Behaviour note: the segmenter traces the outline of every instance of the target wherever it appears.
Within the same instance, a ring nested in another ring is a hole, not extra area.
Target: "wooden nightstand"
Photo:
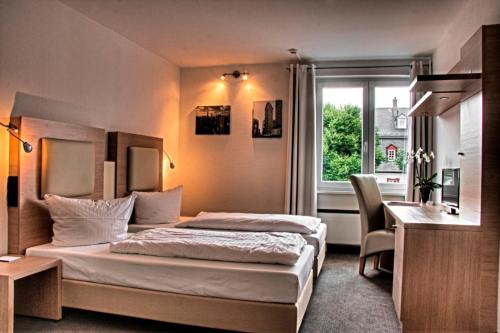
[[[61,277],[61,261],[57,259],[30,256],[22,258],[10,263],[0,262],[0,332],[13,332],[14,320],[14,313],[24,315],[58,320],[62,318]]]

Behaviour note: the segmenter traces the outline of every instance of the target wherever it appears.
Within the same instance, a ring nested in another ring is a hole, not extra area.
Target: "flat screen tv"
[[[442,169],[442,189],[441,194],[442,192],[441,202],[446,205],[452,207],[459,208],[460,179],[460,171],[459,167],[454,169]]]

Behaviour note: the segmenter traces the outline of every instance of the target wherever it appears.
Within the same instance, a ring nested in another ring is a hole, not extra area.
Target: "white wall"
[[[183,201],[183,214],[192,215],[202,210],[280,213],[284,208],[287,127],[283,126],[283,138],[253,139],[251,133],[253,101],[257,101],[283,99],[283,124],[287,124],[289,74],[285,64],[266,64],[264,65],[239,65],[218,67],[183,69],[181,77],[181,99],[179,160],[178,165],[182,172],[180,178],[184,186]],[[195,135],[195,107],[203,105],[231,105],[231,114],[230,135]],[[225,72],[236,70],[251,72],[248,81],[229,79],[223,82],[218,78]]]
[[[460,60],[460,49],[471,36],[483,25],[500,23],[500,1],[496,0],[468,0],[443,37],[433,56],[433,69],[436,74],[448,73],[451,68]],[[436,118],[434,125],[435,135],[434,149],[437,157],[435,167],[440,177],[441,168],[455,167],[459,167],[459,162],[457,154],[459,150],[460,134],[460,116],[459,107],[457,106]],[[435,198],[440,199],[440,191],[437,191]]]
[[[435,119],[434,126],[435,135],[434,150],[436,157],[434,166],[436,171],[438,174],[437,182],[441,184],[441,170],[444,168],[460,168],[460,162],[457,154],[460,150],[460,106],[457,105]],[[437,189],[433,195],[433,199],[436,203],[441,201],[441,190]]]
[[[465,42],[479,29],[481,25],[496,24],[500,23],[500,1],[496,0],[466,0],[462,9],[452,23],[440,42],[438,47],[435,51],[433,57],[433,65],[435,73],[446,73],[460,60],[460,49]]]
[[[166,146],[173,158],[177,159],[180,70],[175,66],[55,0],[0,0],[0,121],[7,122],[11,115],[26,115],[104,128],[108,130],[121,130],[164,137]],[[6,252],[7,240],[6,183],[8,172],[8,135],[3,129],[0,133],[0,253]],[[173,174],[169,171],[164,186],[174,183]]]

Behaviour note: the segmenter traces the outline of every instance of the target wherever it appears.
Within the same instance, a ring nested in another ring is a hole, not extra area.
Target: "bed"
[[[130,174],[132,169],[141,169],[142,173],[151,175],[159,173],[156,184],[146,180],[141,180],[145,184],[139,187],[143,191],[159,191],[162,185],[162,168],[157,166],[158,161],[154,159],[142,158],[139,167],[131,165],[136,162],[130,160],[130,148],[135,147],[149,148],[152,150],[156,150],[161,157],[163,150],[163,145],[161,139],[153,137],[133,134],[124,132],[113,132],[108,134],[108,159],[115,162],[116,166],[116,187],[115,189],[116,197],[122,197],[128,195],[132,190]],[[310,234],[303,234],[304,239],[315,248],[314,255],[313,264],[314,280],[318,277],[321,271],[327,251],[326,240],[327,228],[326,224],[321,223],[317,232]],[[163,224],[136,224],[132,218],[129,225],[129,232],[136,232],[153,228],[171,227],[175,227],[175,223]],[[191,218],[189,217],[181,217],[180,223]]]
[[[48,244],[27,248],[26,255],[41,256],[61,259],[63,263],[62,304],[67,307],[136,317],[175,323],[240,331],[279,332],[297,332],[299,328],[311,296],[313,275],[311,266],[314,249],[308,245],[298,262],[293,266],[241,263],[110,253],[107,244],[63,248]]]
[[[11,120],[17,125],[22,136],[33,144],[33,151],[30,155],[22,152],[18,144],[12,144],[10,154],[10,177],[16,181],[17,200],[9,200],[9,253],[61,258],[63,263],[62,291],[62,306],[108,313],[197,326],[241,331],[282,332],[298,332],[312,293],[313,273],[311,267],[315,249],[311,246],[306,246],[297,263],[292,266],[263,264],[237,263],[110,253],[106,244],[92,246],[56,247],[49,244],[52,236],[52,222],[42,198],[43,194],[40,184],[44,166],[54,163],[42,161],[42,145],[46,138],[83,143],[88,155],[93,157],[92,163],[87,163],[95,173],[92,177],[85,177],[86,190],[82,192],[74,191],[72,197],[102,199],[105,131],[101,129],[32,118],[23,117]],[[154,143],[159,149],[158,139]],[[49,189],[54,184],[46,184]],[[162,276],[162,284],[157,281]],[[93,149],[87,149],[90,143]]]

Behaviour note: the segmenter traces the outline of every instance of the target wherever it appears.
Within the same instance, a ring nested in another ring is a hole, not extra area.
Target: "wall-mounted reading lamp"
[[[26,153],[30,153],[32,150],[32,145],[28,142],[23,140],[18,136],[15,134],[13,133],[18,133],[18,128],[14,125],[10,123],[7,125],[0,122],[0,125],[6,128],[10,135],[11,135],[18,140],[23,143],[23,149]]]
[[[248,80],[249,73],[247,72],[241,72],[237,70],[234,71],[230,73],[223,73],[220,77],[221,80],[225,80],[226,78],[226,76],[231,76],[236,79],[239,79],[240,77],[244,80]]]
[[[173,163],[171,158],[168,153],[164,150],[163,151],[164,155],[165,154],[169,161],[169,166],[172,170],[173,169],[175,168],[175,164]]]

